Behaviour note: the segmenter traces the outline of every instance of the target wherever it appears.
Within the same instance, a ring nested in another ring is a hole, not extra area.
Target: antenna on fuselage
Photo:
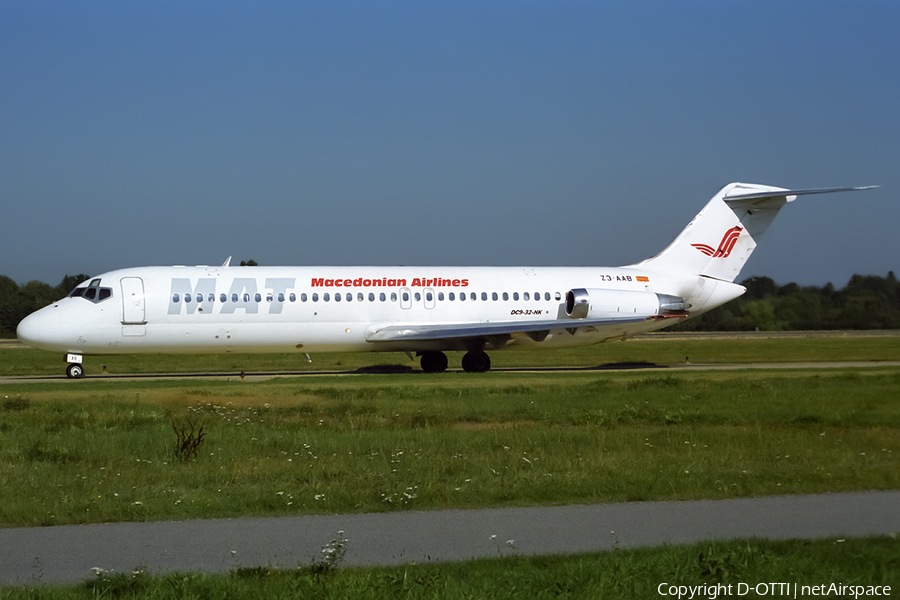
[[[223,264],[222,266],[224,267],[228,267],[232,258],[232,256],[229,256]]]

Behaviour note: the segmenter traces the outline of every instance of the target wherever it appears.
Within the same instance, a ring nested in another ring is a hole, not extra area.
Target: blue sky
[[[21,283],[35,278],[56,285],[65,274],[100,272],[134,265],[221,264],[228,255],[269,265],[622,265],[639,261],[660,251],[721,186],[733,180],[798,188],[878,184],[879,190],[802,198],[783,210],[740,276],[767,275],[782,283],[842,286],[853,273],[885,275],[900,266],[895,230],[900,218],[900,35],[900,2],[634,1],[630,2],[368,1],[302,2],[10,2],[0,3],[0,272]]]

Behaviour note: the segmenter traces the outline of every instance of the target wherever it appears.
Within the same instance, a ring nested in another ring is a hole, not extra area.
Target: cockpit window
[[[70,292],[69,297],[75,298],[80,297],[84,298],[96,304],[105,301],[113,296],[113,291],[111,287],[101,287],[101,279],[93,279],[87,287],[77,287]]]

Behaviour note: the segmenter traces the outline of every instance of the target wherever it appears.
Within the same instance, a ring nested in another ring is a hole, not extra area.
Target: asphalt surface
[[[894,367],[900,366],[900,361],[845,361],[841,362],[785,362],[763,363],[658,365],[650,363],[615,363],[590,367],[523,367],[491,369],[491,372],[523,372],[534,373],[557,372],[612,371],[721,371],[742,370],[823,369]],[[0,376],[0,384],[45,382],[50,381],[75,383],[86,380],[163,380],[204,378],[221,380],[238,379],[249,381],[261,381],[278,377],[327,376],[350,376],[362,374],[372,374],[407,373],[411,375],[424,375],[420,370],[392,365],[382,365],[376,368],[367,368],[350,371],[321,371],[220,373],[126,374],[117,375],[99,374],[89,374],[83,379],[68,379],[64,374],[36,376]],[[463,371],[459,369],[450,369],[448,371]]]
[[[756,537],[772,539],[842,537],[900,533],[900,490],[706,501],[648,502],[575,506],[267,518],[248,518],[0,529],[0,585],[29,585],[77,582],[94,576],[93,567],[127,573],[139,567],[156,574],[178,571],[226,572],[239,567],[266,566],[292,568],[321,559],[323,547],[336,538],[346,538],[345,565],[390,565],[510,555],[556,554],[608,549]]]

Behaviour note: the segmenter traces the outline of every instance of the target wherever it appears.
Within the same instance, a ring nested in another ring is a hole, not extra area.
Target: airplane
[[[424,373],[444,372],[449,365],[445,351],[465,351],[461,366],[465,372],[486,372],[492,364],[486,350],[552,348],[593,344],[657,330],[704,313],[742,295],[747,289],[733,282],[780,208],[802,195],[870,189],[877,186],[793,190],[757,184],[731,183],[720,190],[663,252],[640,263],[621,267],[329,267],[231,267],[230,258],[221,266],[184,266],[129,268],[105,273],[81,283],[66,297],[31,314],[19,323],[16,336],[26,345],[65,354],[67,377],[84,378],[83,355],[198,353],[301,353],[341,351],[416,353]]]

